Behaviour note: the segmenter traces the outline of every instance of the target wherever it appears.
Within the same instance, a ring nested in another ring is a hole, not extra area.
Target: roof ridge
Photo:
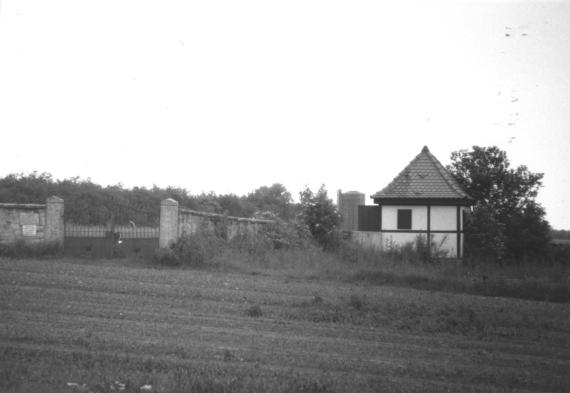
[[[445,182],[461,197],[465,197],[468,195],[464,191],[458,188],[459,184],[455,180],[449,172],[441,163],[431,152],[427,151],[427,153],[432,162],[432,163],[441,175]]]
[[[375,193],[376,194],[377,194],[390,187],[398,179],[402,176],[404,176],[404,174],[412,164],[413,163],[419,159],[422,154],[423,150],[413,158],[398,174],[398,175],[393,178],[388,185],[381,190]],[[425,145],[424,148],[428,148]]]

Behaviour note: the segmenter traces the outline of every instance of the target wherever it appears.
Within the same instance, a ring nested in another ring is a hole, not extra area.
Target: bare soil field
[[[158,269],[129,262],[63,259],[57,260],[0,260],[0,392],[16,392],[338,392],[570,392],[570,308],[568,304],[488,297],[290,277],[283,275],[230,273],[214,270]]]

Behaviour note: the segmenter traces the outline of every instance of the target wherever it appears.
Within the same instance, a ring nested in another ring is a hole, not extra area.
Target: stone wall
[[[32,204],[0,203],[0,243],[7,244],[23,241],[27,243],[58,243],[63,245],[65,237],[74,238],[82,237],[87,238],[104,238],[108,229],[103,226],[83,226],[72,224],[64,225],[64,200],[54,196],[47,199],[46,204]],[[273,223],[273,221],[227,216],[216,214],[196,211],[179,207],[178,202],[172,199],[166,199],[161,202],[160,211],[160,226],[158,232],[158,247],[166,247],[181,236],[193,234],[199,231],[217,231],[229,240],[241,234],[254,235],[262,228]],[[114,229],[120,233],[122,239],[156,238],[156,230],[152,228],[140,228],[118,227]]]
[[[56,243],[63,244],[64,236],[64,222],[63,218],[64,204],[62,199],[54,196],[47,199],[46,204],[32,204],[0,203],[0,243],[5,244],[10,244],[19,241],[23,241],[27,243]]]
[[[200,231],[211,232],[216,232],[229,240],[239,235],[254,235],[262,228],[274,223],[273,221],[229,216],[211,213],[201,212],[179,207],[178,202],[172,199],[166,199],[161,202],[159,246],[166,247],[180,237],[194,234]]]

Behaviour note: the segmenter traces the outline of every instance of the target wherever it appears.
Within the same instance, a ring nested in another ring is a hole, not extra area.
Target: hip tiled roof
[[[383,189],[371,196],[375,199],[453,199],[461,199],[470,200],[471,198],[463,189],[462,187],[429,150],[425,145],[421,152]]]

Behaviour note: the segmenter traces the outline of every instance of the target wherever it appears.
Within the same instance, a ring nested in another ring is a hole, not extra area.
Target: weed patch
[[[258,305],[254,305],[246,309],[245,314],[250,317],[254,317],[255,318],[260,317],[263,315],[261,307]]]
[[[366,302],[364,298],[360,296],[353,294],[352,294],[349,299],[348,304],[353,308],[356,310],[360,311],[360,310],[364,309]]]
[[[464,305],[460,305],[455,307],[446,306],[442,309],[438,310],[436,320],[436,330],[450,333],[466,335],[473,333],[474,334],[479,334],[483,332],[484,323],[479,319],[471,308]]]
[[[570,289],[567,270],[562,263],[543,266],[531,265],[506,266],[435,258],[425,259],[425,247],[421,242],[414,247],[391,249],[385,252],[362,247],[346,240],[341,240],[338,247],[331,251],[325,251],[316,245],[301,241],[292,235],[295,231],[290,228],[284,232],[270,228],[258,236],[239,235],[229,241],[215,233],[202,232],[181,238],[168,248],[159,250],[155,255],[154,263],[165,266],[181,266],[195,268],[215,268],[219,270],[239,271],[251,274],[284,274],[291,277],[313,280],[325,280],[368,283],[374,285],[385,285],[457,293],[466,293],[497,297],[508,297],[553,302],[570,302]]]
[[[45,258],[61,256],[63,251],[61,246],[56,243],[27,243],[22,240],[19,240],[14,243],[8,244],[0,244],[0,257],[13,259],[34,258]]]
[[[386,285],[436,291],[442,291],[456,293],[467,293],[495,297],[507,297],[541,301],[566,303],[570,302],[570,288],[566,282],[549,282],[545,280],[541,281],[533,278],[507,280],[500,278],[488,278],[488,276],[479,276],[473,279],[471,274],[461,274],[451,275],[437,268],[425,268],[413,267],[406,269],[402,266],[400,269],[388,266],[384,267],[380,266],[375,270],[360,270],[345,279],[349,282],[363,282],[375,285]],[[400,272],[390,271],[391,270],[400,270]],[[495,269],[500,273],[500,268]]]
[[[487,280],[483,282],[479,282],[473,283],[467,292],[485,295],[485,296],[510,297],[541,301],[566,303],[570,302],[570,287],[563,283],[546,283],[531,279],[527,280]]]
[[[188,236],[183,236],[167,248],[157,250],[154,257],[154,263],[166,266],[183,266],[197,268],[201,268],[216,265],[216,256],[220,255],[226,246],[226,240],[214,233],[199,233]]]

